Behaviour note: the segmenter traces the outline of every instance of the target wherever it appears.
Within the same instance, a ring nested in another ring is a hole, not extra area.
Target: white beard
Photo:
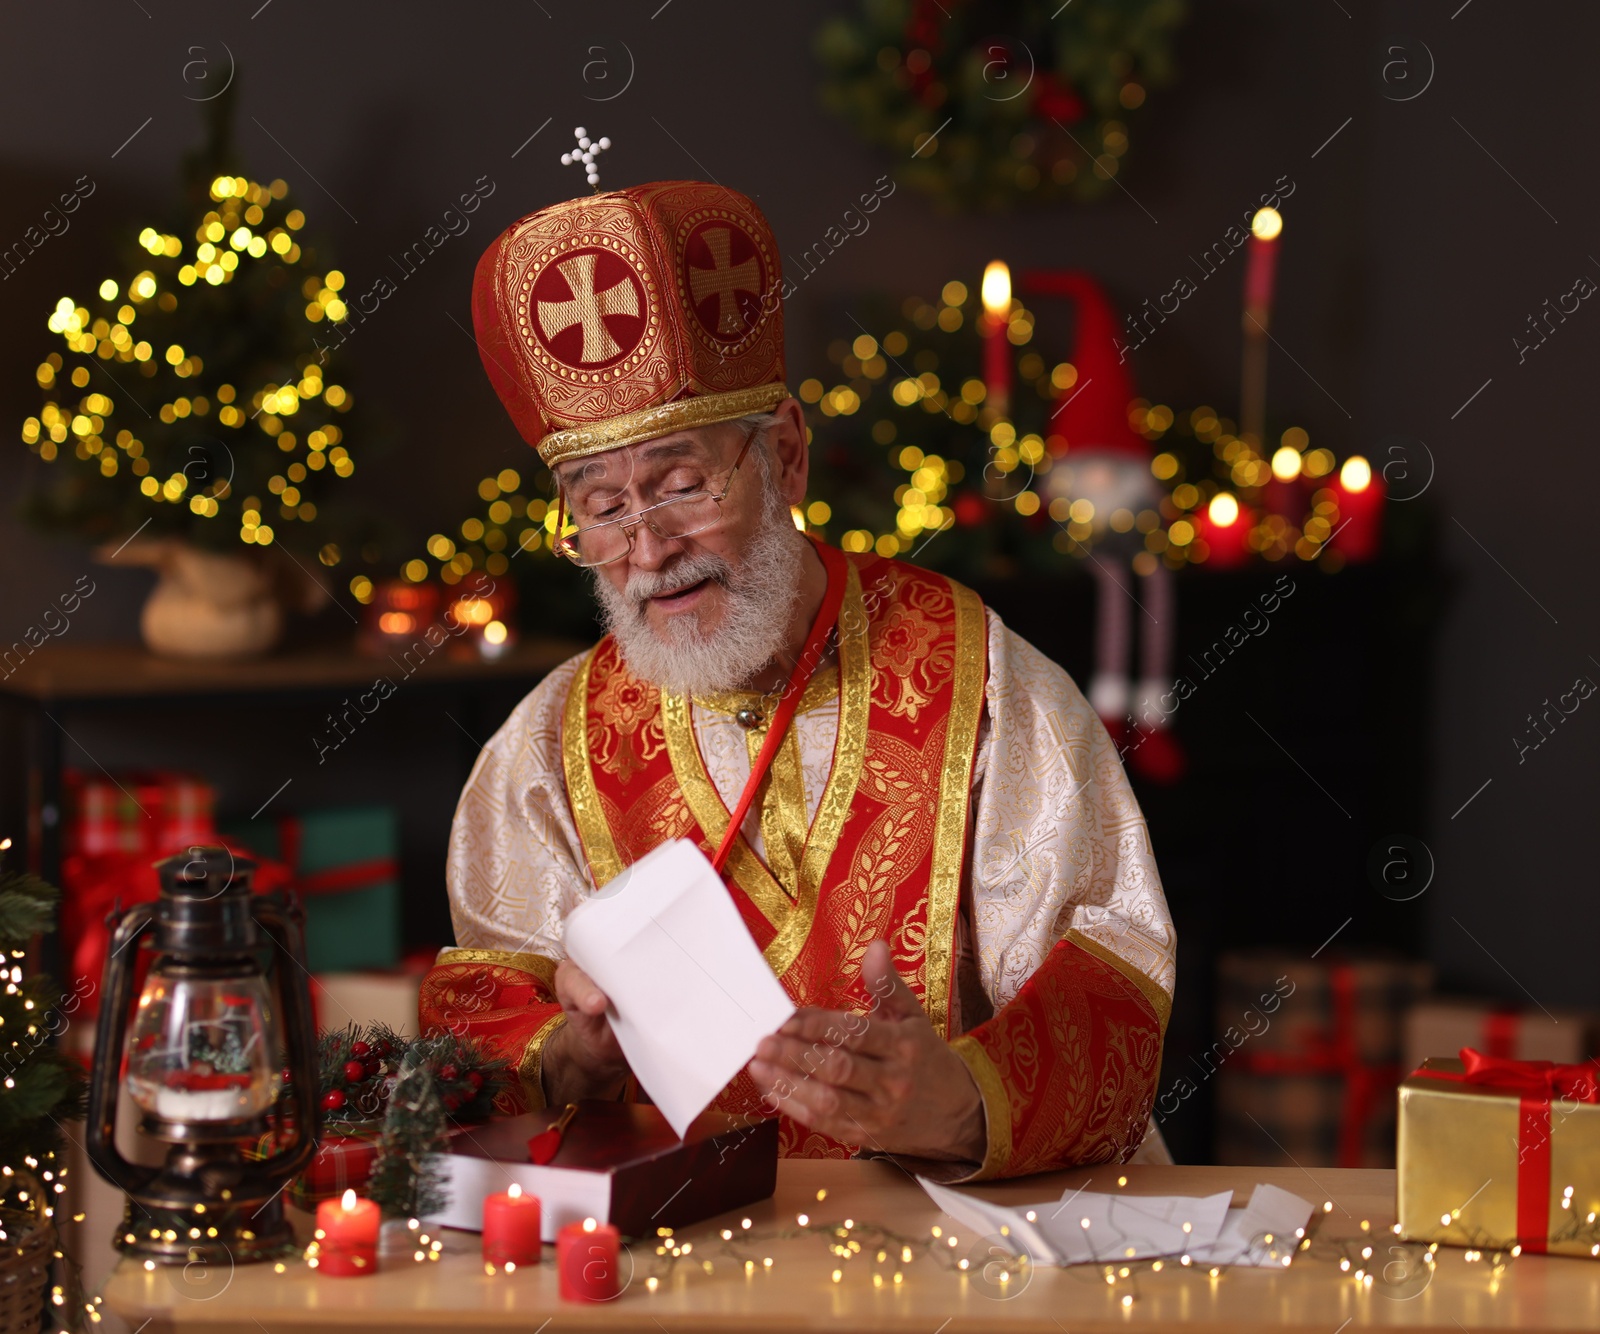
[[[801,594],[801,573],[806,540],[793,525],[787,506],[771,495],[764,504],[761,524],[736,570],[720,556],[704,551],[686,553],[666,571],[633,573],[625,589],[620,591],[596,571],[595,586],[606,630],[614,637],[629,670],[641,679],[684,696],[732,691],[743,687],[776,657],[784,646],[792,615]],[[692,614],[674,618],[661,633],[647,621],[645,606],[649,598],[705,580],[712,579],[723,588],[724,610],[720,625],[704,635]]]

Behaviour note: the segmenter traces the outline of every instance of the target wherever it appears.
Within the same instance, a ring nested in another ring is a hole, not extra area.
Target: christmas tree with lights
[[[35,367],[44,405],[22,424],[22,440],[49,468],[26,507],[35,523],[94,541],[120,541],[131,535],[176,537],[212,551],[282,544],[316,553],[324,565],[338,564],[342,554],[330,538],[339,483],[355,471],[344,428],[353,397],[336,375],[326,330],[347,320],[342,273],[321,264],[303,233],[308,220],[282,180],[260,182],[234,171],[229,143],[230,94],[215,100],[208,144],[185,164],[183,202],[162,225],[137,228],[120,273],[59,299],[45,322],[59,344]]]
[[[3,859],[11,840],[0,841],[0,1044],[0,1235],[7,1231],[3,1218],[31,1214],[48,1219],[54,1214],[56,1197],[64,1190],[60,1157],[64,1139],[63,1121],[83,1116],[86,1080],[82,1068],[55,1044],[81,999],[76,995],[67,998],[50,978],[26,971],[28,945],[52,927],[59,891],[30,874],[4,872]]]

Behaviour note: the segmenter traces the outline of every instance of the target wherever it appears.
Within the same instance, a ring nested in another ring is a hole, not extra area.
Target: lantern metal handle
[[[115,1122],[127,1016],[132,997],[137,949],[129,949],[141,937],[154,930],[156,911],[155,904],[141,904],[128,909],[121,917],[110,940],[102,987],[101,1007],[97,1022],[95,1048],[99,1056],[93,1067],[86,1123],[86,1146],[89,1159],[104,1178],[131,1195],[146,1186],[161,1169],[133,1164],[122,1156],[115,1143]]]
[[[315,1074],[316,1033],[307,987],[297,986],[288,966],[292,965],[309,979],[301,914],[292,893],[287,903],[277,892],[256,896],[251,904],[256,922],[275,944],[276,980],[286,1051],[311,1053],[311,1073]],[[259,1164],[270,1181],[286,1181],[300,1174],[310,1163],[320,1139],[321,1107],[315,1088],[303,1087],[304,1081],[291,1080],[288,1095],[294,1103],[294,1148],[276,1153]]]

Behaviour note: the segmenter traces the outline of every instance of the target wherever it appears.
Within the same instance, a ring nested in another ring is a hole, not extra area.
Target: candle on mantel
[[[1206,542],[1208,547],[1207,563],[1216,568],[1235,568],[1247,562],[1251,553],[1246,540],[1253,526],[1253,518],[1230,492],[1222,491],[1212,497],[1206,509],[1195,517],[1194,525],[1198,536]]]
[[[1262,208],[1253,215],[1247,247],[1242,324],[1244,336],[1241,373],[1241,414],[1240,433],[1257,451],[1263,447],[1265,427],[1268,333],[1276,264],[1283,223],[1282,216],[1273,208]]]
[[[1247,244],[1244,302],[1246,314],[1264,328],[1268,325],[1273,292],[1276,265],[1283,219],[1276,209],[1262,208],[1256,212],[1251,221],[1251,234]]]
[[[560,1228],[557,1241],[560,1297],[564,1300],[586,1302],[608,1301],[618,1296],[620,1235],[616,1227],[588,1218],[581,1223],[572,1223]]]
[[[539,1197],[522,1193],[520,1184],[513,1182],[505,1192],[491,1194],[485,1199],[482,1239],[483,1258],[486,1266],[503,1267],[509,1272],[516,1267],[540,1263],[542,1249],[542,1212]]]
[[[1360,455],[1351,455],[1342,465],[1333,489],[1337,499],[1339,511],[1329,545],[1351,562],[1369,562],[1377,556],[1380,547],[1385,489],[1382,479],[1374,474],[1368,461]]]
[[[1005,261],[995,260],[986,266],[981,285],[981,298],[985,313],[985,372],[986,402],[1000,417],[1009,415],[1009,396],[1011,384],[1011,349],[1008,333],[1012,296],[1011,278]]]
[[[377,1273],[377,1248],[381,1216],[379,1206],[373,1201],[358,1198],[354,1190],[346,1190],[340,1200],[325,1200],[317,1207],[317,1272],[338,1276],[356,1276]]]

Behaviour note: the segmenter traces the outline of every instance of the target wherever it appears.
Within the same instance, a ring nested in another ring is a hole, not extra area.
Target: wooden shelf
[[[248,660],[175,659],[154,656],[138,645],[125,643],[89,644],[64,643],[41,646],[0,684],[0,695],[40,705],[64,702],[87,704],[166,697],[289,694],[367,685],[380,675],[404,674],[397,647],[392,655],[362,652],[355,644],[309,646]],[[443,645],[416,672],[415,681],[440,685],[540,677],[585,646],[573,641],[528,638],[492,662]]]

